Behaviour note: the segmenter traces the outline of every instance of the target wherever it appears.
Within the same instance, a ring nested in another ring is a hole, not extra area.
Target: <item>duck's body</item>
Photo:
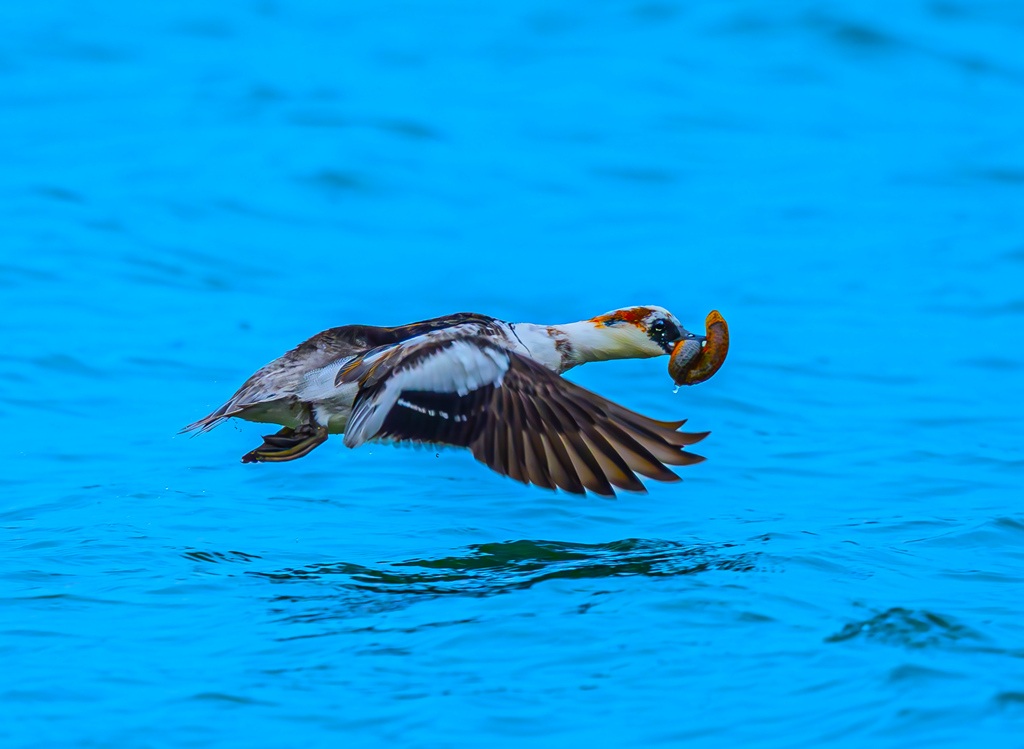
[[[600,494],[613,494],[612,485],[635,491],[645,490],[632,471],[663,481],[679,480],[664,464],[683,465],[704,460],[681,449],[707,435],[676,432],[683,422],[658,422],[627,410],[557,376],[582,363],[609,359],[654,357],[670,353],[676,340],[692,337],[669,312],[659,307],[632,307],[580,322],[553,326],[505,322],[485,315],[463,313],[392,328],[355,325],[333,328],[319,333],[253,374],[226,404],[182,431],[207,431],[228,417],[284,426],[278,434],[265,437],[265,444],[243,457],[243,462],[278,462],[302,457],[333,434],[345,434],[344,443],[351,448],[373,440],[443,444],[466,447],[491,468],[524,482],[581,493],[587,488]]]

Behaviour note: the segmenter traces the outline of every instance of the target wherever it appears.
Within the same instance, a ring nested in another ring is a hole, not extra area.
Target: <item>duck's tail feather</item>
[[[200,434],[211,430],[218,425],[221,421],[239,413],[242,409],[229,410],[233,403],[229,402],[223,405],[216,410],[205,417],[186,426],[181,429],[177,434],[182,434],[195,431]]]

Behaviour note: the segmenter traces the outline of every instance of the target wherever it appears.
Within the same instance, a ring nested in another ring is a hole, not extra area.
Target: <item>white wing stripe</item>
[[[415,366],[402,370],[388,379],[384,387],[376,397],[360,404],[352,414],[346,429],[344,444],[349,447],[357,447],[373,437],[381,428],[387,415],[396,405],[402,391],[428,391],[442,393],[457,393],[462,397],[487,384],[500,386],[509,366],[508,355],[499,350],[481,347],[469,341],[454,341],[448,347],[439,350]]]

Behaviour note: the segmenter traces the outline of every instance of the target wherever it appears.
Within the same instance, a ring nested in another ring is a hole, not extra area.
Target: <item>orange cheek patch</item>
[[[701,383],[709,379],[720,369],[726,358],[729,346],[729,335],[727,323],[717,310],[708,314],[705,323],[707,340],[699,351],[693,344],[697,342],[684,340],[677,343],[670,358],[669,367],[670,376],[677,385],[693,385]]]
[[[625,322],[642,328],[644,320],[652,313],[652,309],[641,307],[622,310],[593,318],[589,321],[601,326],[605,326],[616,323]]]

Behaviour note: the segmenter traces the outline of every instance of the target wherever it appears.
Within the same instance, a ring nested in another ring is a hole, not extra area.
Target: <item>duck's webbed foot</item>
[[[241,460],[243,463],[262,462],[282,462],[294,460],[302,457],[327,440],[328,434],[327,428],[319,425],[305,424],[295,429],[284,427],[277,434],[264,436],[264,444],[243,456]]]

